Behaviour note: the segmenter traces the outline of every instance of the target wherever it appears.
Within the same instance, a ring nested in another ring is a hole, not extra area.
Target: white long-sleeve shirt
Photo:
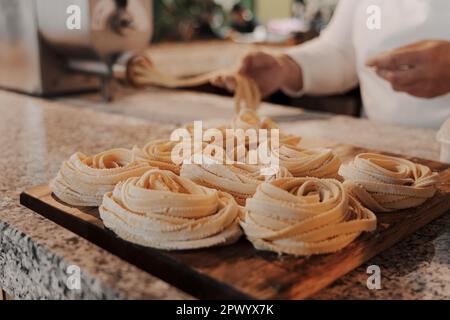
[[[370,119],[412,126],[438,128],[450,115],[450,94],[432,99],[422,99],[403,93],[395,92],[389,83],[381,78],[370,68],[366,66],[366,61],[377,54],[420,41],[429,39],[450,41],[450,0],[340,0],[332,21],[320,37],[305,44],[289,50],[288,54],[302,67],[304,87],[302,93],[320,95],[342,93],[360,84],[365,112]],[[367,11],[373,4],[381,9],[380,29],[368,28],[367,21],[371,15]]]

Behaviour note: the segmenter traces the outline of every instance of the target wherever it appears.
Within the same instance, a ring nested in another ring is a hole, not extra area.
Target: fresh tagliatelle
[[[295,177],[305,177],[328,178],[338,178],[338,172],[341,162],[337,156],[329,149],[300,149],[302,148],[286,145],[281,145],[279,149],[274,151],[279,159],[279,164],[284,167]]]
[[[223,134],[224,138],[222,144],[228,157],[238,162],[249,163],[255,163],[248,160],[250,150],[258,152],[258,148],[263,147],[262,153],[267,154],[272,150],[277,148],[281,145],[297,146],[301,142],[301,137],[282,133],[274,121],[268,117],[261,119],[255,111],[244,109],[235,117],[229,126],[221,127],[220,130]]]
[[[229,75],[234,77],[236,84],[234,99],[235,99],[235,109],[237,113],[243,108],[255,110],[259,108],[262,99],[259,87],[254,80],[229,70],[221,70],[208,73],[203,75],[184,78],[178,78],[162,72],[158,70],[152,61],[146,56],[136,56],[130,63],[128,67],[128,78],[135,86],[158,86],[168,88],[192,87],[206,84],[218,76],[223,75]]]
[[[415,207],[421,205],[428,199],[434,196],[437,189],[436,185],[440,182],[439,174],[431,172],[431,169],[423,165],[417,164],[405,159],[377,154],[369,153],[365,153],[357,156],[349,163],[341,166],[339,173],[345,180],[344,185],[362,204],[376,212],[388,212]]]
[[[252,242],[256,249],[300,256],[308,256],[318,254],[333,253],[345,247],[356,239],[362,232],[375,230],[377,225],[376,216],[348,194],[339,181],[332,179],[302,178],[286,178],[260,184],[253,198],[248,199],[245,207],[246,213],[241,225],[248,239]]]
[[[139,148],[135,146],[132,151],[135,157],[141,160],[146,161],[153,167],[174,172],[175,174],[179,174],[180,170],[180,166],[176,164],[172,161],[172,152],[177,143],[169,140],[153,140],[146,144],[143,148]]]
[[[180,175],[206,187],[213,188],[231,194],[240,205],[245,205],[245,201],[255,193],[259,184],[267,180],[271,180],[279,178],[292,176],[285,168],[281,168],[272,176],[266,176],[262,175],[262,167],[256,165],[238,164],[225,165],[221,164],[183,164]]]
[[[102,204],[99,209],[101,218],[106,226],[120,237],[130,242],[144,246],[168,250],[179,250],[192,249],[231,244],[238,240],[242,233],[239,227],[240,209],[233,198],[225,193],[200,186],[189,180],[178,176],[173,173],[174,172],[154,169],[147,172],[141,177],[131,178],[118,184],[113,191],[105,194]]]
[[[90,157],[78,152],[72,155],[69,160],[63,163],[57,175],[50,183],[50,188],[55,195],[61,200],[68,204],[76,206],[98,206],[101,204],[103,195],[107,192],[112,191],[114,187],[117,183],[130,177],[140,176],[152,167],[146,162],[135,160],[132,151],[125,149],[112,149]]]

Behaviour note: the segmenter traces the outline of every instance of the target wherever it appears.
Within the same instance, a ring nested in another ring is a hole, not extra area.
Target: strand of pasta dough
[[[236,88],[234,97],[235,103],[235,110],[238,114],[242,108],[257,110],[261,102],[262,98],[258,85],[254,80],[229,70],[223,70],[215,71],[201,75],[185,78],[178,78],[159,71],[149,58],[145,56],[138,56],[131,61],[128,68],[128,78],[135,86],[159,86],[169,88],[192,87],[209,83],[213,79],[221,75],[229,75],[233,76],[236,82]]]
[[[118,184],[113,191],[105,194],[102,204],[99,209],[101,217],[106,227],[114,231],[117,235],[126,240],[140,245],[169,250],[179,250],[200,248],[230,244],[238,240],[242,233],[239,227],[240,209],[232,197],[228,194],[200,186],[189,180],[178,176],[172,172],[156,169],[152,169],[140,177],[132,178]]]
[[[364,153],[355,157],[352,162],[341,166],[338,173],[345,179],[344,185],[363,205],[376,212],[388,212],[415,207],[421,205],[428,199],[433,197],[437,189],[435,184],[439,183],[440,179],[437,173],[433,173],[430,168],[423,165],[417,164],[405,159],[370,153]]]
[[[302,178],[285,178],[261,184],[252,198],[248,199],[245,207],[246,213],[241,225],[247,237],[257,249],[302,256],[335,252],[345,247],[358,237],[364,231],[375,231],[377,223],[375,215],[369,210],[363,207],[345,191],[342,185],[339,181],[332,179]]]

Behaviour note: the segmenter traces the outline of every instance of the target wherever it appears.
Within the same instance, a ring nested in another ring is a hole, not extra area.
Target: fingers
[[[394,89],[394,90],[398,92],[403,92],[415,97],[428,99],[433,98],[437,96],[426,83],[418,83],[413,85],[398,87]]]
[[[380,76],[389,82],[390,82],[392,89],[397,92],[402,92],[420,98],[433,98],[439,95],[435,87],[431,84],[430,80],[427,80],[423,77],[418,76],[413,73],[419,73],[419,71],[411,72],[399,72],[383,71],[379,71]]]
[[[377,70],[377,74],[382,78],[389,82],[393,90],[397,92],[407,93],[408,94],[415,97],[429,99],[437,97],[442,95],[448,93],[448,89],[443,88],[433,80],[432,73],[425,68],[418,68],[409,70],[392,71],[383,69]]]
[[[248,54],[242,58],[238,71],[238,73],[251,78],[255,78],[255,71],[261,68],[265,68],[273,57],[265,53],[261,52],[255,52]],[[229,75],[220,75],[211,80],[211,84],[218,87],[225,88],[230,91],[234,91],[236,87],[236,81],[234,77]]]
[[[407,86],[414,84],[425,78],[426,74],[426,70],[422,70],[419,66],[419,68],[415,68],[406,70],[400,70],[394,71],[383,69],[377,69],[376,72],[380,77],[391,83],[394,87]]]
[[[242,59],[241,62],[239,69],[239,73],[244,75],[249,73],[251,70],[253,65],[254,55],[255,54],[249,54]]]
[[[257,84],[263,96],[266,96],[274,91],[271,87],[273,86],[274,77],[276,78],[276,74],[274,75],[274,67],[279,64],[278,60],[272,55],[262,52],[253,52],[242,58],[238,73],[241,75],[254,80]],[[221,87],[233,92],[236,90],[237,83],[235,77],[232,75],[221,75],[211,80],[211,84],[215,86]],[[270,88],[266,90],[266,86]]]
[[[224,83],[222,77],[223,76],[217,76],[213,78],[210,81],[210,83],[214,86],[222,88],[224,88]]]
[[[413,69],[411,70],[396,71],[392,71],[384,69],[377,69],[377,73],[380,77],[389,82],[393,90],[399,92],[409,92],[417,90],[417,84],[421,82],[420,75],[418,71]]]
[[[409,66],[414,66],[423,63],[424,55],[417,51],[411,49],[409,50],[403,49],[381,54],[372,58],[367,61],[366,66],[373,67],[378,69],[395,70],[400,70],[404,69]]]
[[[216,77],[210,81],[212,85],[222,88],[224,88],[231,92],[234,92],[236,88],[236,80],[233,76],[227,75],[221,75]]]
[[[266,53],[262,52],[254,52],[245,56],[241,61],[240,67],[239,69],[239,73],[245,75],[251,75],[253,71],[254,71],[261,68],[267,68],[267,66],[270,66],[273,61],[275,61],[274,57]]]
[[[443,86],[436,85],[432,83],[426,82],[422,82],[403,88],[399,91],[407,93],[411,95],[419,98],[430,99],[440,97],[448,93],[448,89]]]
[[[450,44],[448,44],[449,50],[442,50],[443,43],[439,41],[424,41],[402,47],[393,51],[379,55],[367,61],[367,66],[373,67],[376,73],[391,84],[393,90],[406,93],[419,98],[432,98],[447,94],[450,90],[449,80],[450,74],[447,75],[443,70],[448,70],[450,60],[443,58],[447,56],[450,51]]]

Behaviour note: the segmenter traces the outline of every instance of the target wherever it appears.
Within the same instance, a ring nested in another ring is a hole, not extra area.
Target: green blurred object
[[[170,41],[188,41],[200,37],[221,37],[221,28],[226,25],[227,19],[227,9],[222,6],[220,0],[154,0],[154,33],[153,42]],[[253,0],[243,0],[234,2],[241,3],[253,11],[254,7]]]

